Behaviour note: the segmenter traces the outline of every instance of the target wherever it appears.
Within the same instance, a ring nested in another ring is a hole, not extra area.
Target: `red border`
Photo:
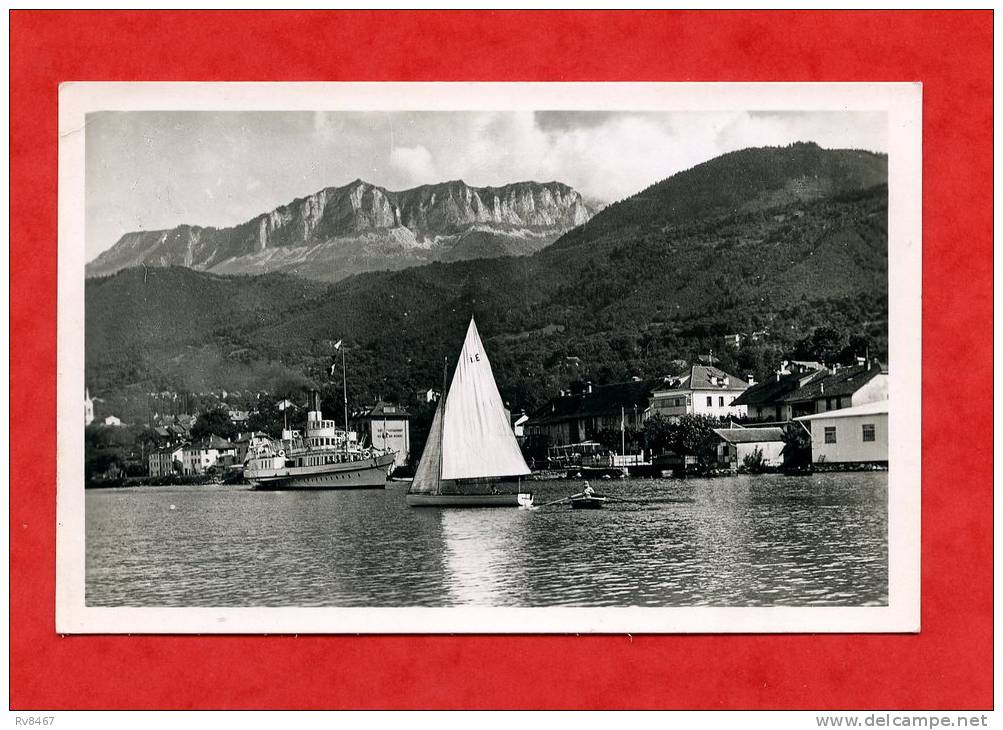
[[[991,708],[992,702],[992,12],[417,12],[15,12],[11,13],[11,708],[228,708],[469,707],[780,708]],[[833,80],[922,81],[924,106],[923,628],[919,635],[606,637],[58,637],[54,629],[54,468],[57,85],[64,80]],[[935,386],[964,369],[962,392]],[[949,446],[964,433],[964,452]]]

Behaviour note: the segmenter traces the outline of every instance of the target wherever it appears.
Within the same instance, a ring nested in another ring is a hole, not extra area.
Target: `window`
[[[829,444],[833,444],[837,443],[836,436],[836,426],[825,426],[824,429],[824,443]]]
[[[862,424],[862,441],[867,442],[875,442],[875,428],[874,424]]]
[[[723,396],[719,396],[719,404],[718,402],[719,407],[723,407],[724,405],[724,398]]]
[[[706,399],[706,404],[709,408],[713,406],[713,397],[711,396],[707,396]]]

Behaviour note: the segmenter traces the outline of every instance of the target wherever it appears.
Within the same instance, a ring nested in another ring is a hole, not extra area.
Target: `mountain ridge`
[[[475,255],[521,255],[541,249],[566,231],[586,221],[594,213],[579,193],[565,183],[525,181],[494,187],[471,187],[461,180],[430,184],[395,192],[359,179],[339,187],[327,187],[233,226],[222,228],[184,224],[168,229],[129,232],[87,265],[87,277],[102,276],[136,265],[179,266],[226,274],[284,271],[322,280],[335,280],[361,271],[399,268],[445,258],[466,258],[461,242],[471,232],[485,233]]]

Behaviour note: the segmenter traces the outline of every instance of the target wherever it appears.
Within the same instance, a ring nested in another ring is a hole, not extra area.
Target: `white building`
[[[198,475],[207,473],[210,468],[215,467],[220,468],[231,465],[235,461],[236,446],[232,443],[217,436],[213,435],[201,441],[184,447],[182,455],[184,475]]]
[[[172,475],[176,473],[175,466],[176,462],[182,465],[183,470],[183,447],[179,445],[157,449],[148,455],[148,469],[150,477],[160,478]]]
[[[89,394],[89,389],[85,388],[84,414],[85,420],[85,426],[88,426],[92,424],[94,420],[94,404]]]
[[[704,365],[693,365],[685,375],[670,379],[665,386],[654,391],[652,398],[652,412],[671,418],[689,414],[703,415],[715,418],[744,418],[748,413],[745,405],[736,405],[735,401],[749,386],[748,381],[725,372],[717,367]]]
[[[394,467],[404,466],[408,461],[410,453],[410,414],[397,405],[381,401],[354,419],[361,425],[359,430],[367,435],[373,448],[383,451],[387,450],[395,452]]]
[[[525,426],[530,417],[524,412],[523,412],[513,417],[515,418],[510,417],[510,421],[512,424],[513,432],[517,439],[523,439],[525,436]]]
[[[243,464],[246,460],[249,452],[254,453],[262,446],[270,445],[272,441],[268,435],[262,432],[252,432],[248,433],[240,433],[233,443],[235,448],[235,464]]]
[[[416,401],[419,403],[425,403],[438,402],[440,396],[440,392],[431,388],[427,388],[416,391]]]
[[[718,462],[736,469],[742,466],[747,457],[752,457],[757,450],[762,454],[763,465],[769,467],[778,467],[783,465],[783,450],[785,445],[783,429],[777,427],[765,428],[740,428],[712,429],[721,440],[717,448],[717,458]]]
[[[115,427],[122,426],[122,421],[117,417],[113,415],[109,415],[104,419],[103,424],[106,426],[111,426]]]
[[[888,425],[888,399],[851,407],[804,416],[794,419],[810,430],[812,445],[812,462],[817,463],[847,463],[878,462],[887,463],[889,438]]]

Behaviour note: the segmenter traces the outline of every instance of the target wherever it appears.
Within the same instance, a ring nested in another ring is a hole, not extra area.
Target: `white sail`
[[[441,479],[445,480],[528,475],[530,471],[521,453],[495,382],[492,370],[473,319],[471,319],[466,337],[446,399],[442,432]]]
[[[441,481],[439,472],[441,459],[441,437],[442,401],[440,400],[435,412],[427,440],[413,480],[408,491],[412,493],[431,494],[440,493]]]

